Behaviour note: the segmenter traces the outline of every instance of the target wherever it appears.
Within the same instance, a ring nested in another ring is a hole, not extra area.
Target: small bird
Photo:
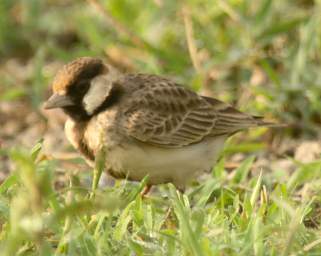
[[[213,98],[202,96],[171,80],[160,76],[148,74],[123,74],[118,71],[98,58],[82,57],[67,64],[59,70],[52,84],[53,94],[45,103],[45,109],[62,108],[69,118],[65,124],[65,130],[66,136],[70,142],[85,158],[90,165],[94,164],[96,155],[104,148],[106,153],[105,160],[106,171],[115,178],[139,181],[148,175],[148,186],[165,183],[173,183],[179,190],[184,190],[187,183],[196,176],[205,171],[210,171],[222,150],[226,139],[237,132],[248,128],[262,126],[274,126],[274,124],[263,120],[262,118],[244,113],[223,102]]]

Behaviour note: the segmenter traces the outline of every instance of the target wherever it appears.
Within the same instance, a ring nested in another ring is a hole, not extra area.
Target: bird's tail
[[[230,113],[219,113],[215,126],[212,132],[212,135],[227,134],[231,135],[235,133],[246,129],[258,127],[266,127],[275,128],[286,127],[287,125],[265,120],[264,121],[263,117],[249,115],[245,113],[237,111],[231,113],[231,110]]]
[[[252,116],[254,120],[255,121],[251,127],[260,126],[266,127],[277,128],[287,127],[288,125],[283,123],[279,123],[271,121],[268,121],[264,120],[264,117],[258,116]]]

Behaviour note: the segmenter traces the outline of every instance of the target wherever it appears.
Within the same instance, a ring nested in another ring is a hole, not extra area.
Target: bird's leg
[[[152,186],[153,185],[146,185],[143,190],[142,189],[141,196],[142,198],[146,196],[150,190]]]
[[[176,185],[175,184],[176,189],[182,194],[184,194],[186,189],[185,185],[178,185],[180,186]]]

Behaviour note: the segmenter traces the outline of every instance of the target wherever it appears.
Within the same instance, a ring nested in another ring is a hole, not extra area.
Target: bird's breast
[[[71,119],[68,119],[65,125],[65,133],[67,138],[76,150],[77,149],[86,159],[92,167],[95,160],[95,156],[103,146],[109,151],[119,145],[121,136],[118,134],[116,125],[115,120],[115,113],[111,111],[102,113],[95,116],[87,122],[76,122]]]

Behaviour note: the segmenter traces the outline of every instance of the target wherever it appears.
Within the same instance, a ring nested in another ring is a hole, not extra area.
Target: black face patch
[[[69,117],[75,121],[79,122],[83,121],[87,121],[91,118],[84,109],[80,106],[71,106],[69,107],[64,107],[63,110]]]
[[[87,92],[89,90],[90,84],[90,80],[88,79],[82,79],[84,80],[79,80],[77,81],[68,88],[67,95],[68,95],[78,104],[76,105],[80,104],[84,96]]]
[[[109,108],[118,102],[123,93],[121,86],[116,85],[112,88],[110,92],[106,98],[102,103],[96,110],[89,114],[85,109],[83,105],[83,99],[85,95],[88,91],[90,86],[90,82],[88,81],[82,81],[80,82],[84,84],[79,85],[75,85],[74,89],[70,92],[68,93],[75,103],[75,106],[71,106],[65,107],[63,108],[64,112],[74,120],[77,121],[87,121],[93,116]],[[81,88],[83,89],[78,89]]]
[[[89,119],[90,117],[85,110],[82,105],[82,100],[84,96],[88,90],[90,85],[89,80],[78,81],[78,83],[75,83],[68,88],[67,95],[71,98],[74,103],[74,106],[68,106],[63,108],[64,112],[74,120],[77,121],[84,121]]]
[[[80,71],[75,80],[77,80],[74,82],[85,80],[89,80],[100,74],[103,71],[104,67],[103,62],[100,60],[96,60],[98,61],[94,61],[90,62]]]

